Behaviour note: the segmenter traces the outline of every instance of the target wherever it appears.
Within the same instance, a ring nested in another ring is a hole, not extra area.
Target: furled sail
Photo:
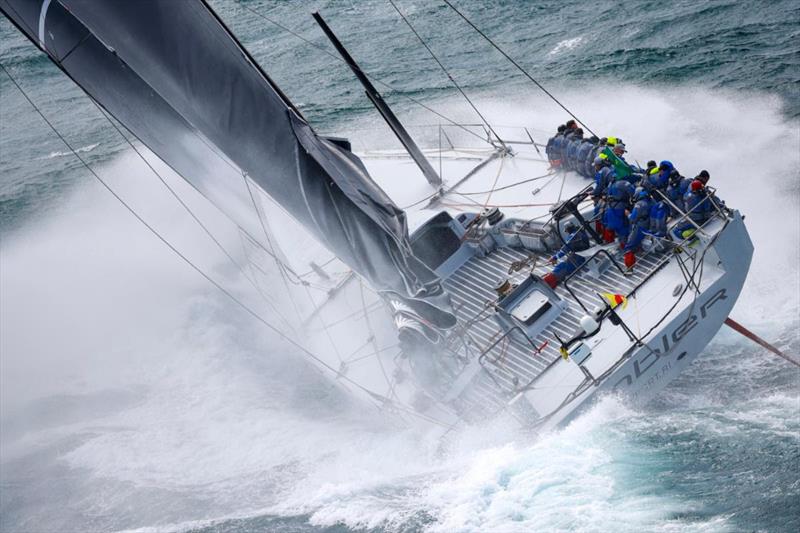
[[[408,305],[420,318],[438,328],[450,328],[455,322],[437,276],[411,251],[405,215],[373,181],[361,161],[351,152],[318,135],[203,0],[141,0],[133,2],[85,0],[0,0],[0,10],[70,77],[149,148],[234,220],[241,221],[247,176],[349,266],[377,289]]]

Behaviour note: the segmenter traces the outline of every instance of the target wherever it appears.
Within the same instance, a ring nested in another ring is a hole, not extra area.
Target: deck
[[[494,318],[487,304],[497,298],[492,286],[501,278],[508,278],[514,283],[520,283],[530,272],[530,266],[509,275],[509,268],[513,262],[528,259],[533,253],[525,249],[501,248],[484,257],[473,257],[445,281],[445,286],[451,296],[459,324],[465,327],[479,353],[486,352],[482,360],[482,371],[478,372],[467,387],[451,404],[466,420],[475,421],[488,418],[505,408],[506,403],[516,395],[520,388],[532,382],[561,357],[555,334],[564,339],[570,338],[579,328],[579,320],[586,312],[561,283],[555,292],[570,305],[533,340],[536,348],[512,335],[507,336],[490,350],[486,351],[493,343],[502,337],[504,332]],[[569,288],[587,307],[599,305],[596,292],[609,292],[627,295],[669,260],[670,254],[652,251],[644,255],[637,256],[637,263],[634,269],[624,274],[612,265],[597,279],[581,271],[569,281]],[[550,271],[546,256],[539,255],[532,270],[540,277]]]

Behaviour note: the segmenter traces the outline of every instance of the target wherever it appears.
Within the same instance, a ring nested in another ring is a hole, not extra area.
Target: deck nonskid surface
[[[535,347],[513,335],[507,336],[485,354],[483,369],[454,403],[464,417],[475,420],[487,417],[498,410],[524,386],[539,376],[560,357],[557,335],[563,339],[571,337],[579,327],[579,319],[585,312],[561,283],[555,292],[570,305],[548,327],[533,339]],[[496,298],[493,287],[498,280],[508,278],[513,283],[521,283],[531,270],[530,266],[512,274],[508,270],[513,262],[528,259],[534,253],[524,249],[500,248],[484,257],[474,256],[444,282],[449,293],[460,324],[466,326],[466,332],[474,342],[479,354],[487,349],[505,333],[493,316],[493,311],[487,308]],[[665,253],[651,252],[639,258],[635,268],[624,275],[612,265],[598,278],[591,277],[583,270],[568,283],[576,295],[589,309],[599,304],[597,292],[628,294],[650,274],[669,258]],[[533,272],[541,277],[553,268],[547,263],[547,256],[537,255]]]

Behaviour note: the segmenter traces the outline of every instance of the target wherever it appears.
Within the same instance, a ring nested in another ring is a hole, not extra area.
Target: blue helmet
[[[664,160],[660,162],[659,167],[660,170],[664,170],[668,172],[668,173],[674,170],[674,166],[671,162],[667,160]]]

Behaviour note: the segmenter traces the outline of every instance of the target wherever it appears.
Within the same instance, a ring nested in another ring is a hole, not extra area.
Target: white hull
[[[556,344],[551,331],[544,331],[541,338],[553,343],[538,357],[547,358],[547,366],[533,360],[535,380],[530,390],[515,391],[509,380],[525,385],[531,376],[518,367],[527,365],[518,349],[516,361],[502,361],[507,367],[479,366],[473,359],[451,378],[451,389],[437,399],[423,392],[415,382],[408,360],[400,354],[391,312],[383,300],[357,278],[337,274],[347,270],[337,261],[324,269],[337,275],[312,280],[326,288],[337,287],[332,293],[323,289],[295,299],[307,317],[304,335],[313,351],[324,361],[321,370],[346,389],[406,421],[422,420],[446,428],[466,420],[464,409],[480,400],[461,401],[485,374],[502,384],[489,400],[525,426],[549,427],[566,421],[600,393],[611,392],[622,393],[636,403],[648,401],[692,362],[717,332],[736,301],[749,268],[753,248],[740,216],[736,212],[723,228],[721,219],[701,235],[699,245],[681,260],[692,262],[708,244],[712,248],[704,256],[699,295],[688,290],[667,317],[661,320],[675,302],[674,288],[686,282],[675,259],[654,261],[645,281],[637,288],[626,309],[618,309],[619,316],[637,336],[652,329],[644,341],[649,348],[636,348],[620,328],[604,323],[599,334],[590,340],[592,353],[581,368],[573,362],[551,357]],[[362,154],[371,175],[407,213],[411,232],[445,209],[452,217],[480,211],[485,205],[498,205],[508,221],[546,218],[551,205],[582,190],[590,181],[574,173],[552,174],[542,156],[529,145],[517,149],[516,155],[491,159],[437,203],[429,205],[433,191],[410,160],[401,153]],[[446,189],[462,181],[463,177],[491,155],[491,151],[469,149],[427,153],[437,167],[439,154]],[[274,236],[282,249],[293,250],[302,242],[302,260],[293,267],[306,271],[310,260],[322,265],[331,255],[307,237],[276,231]],[[581,311],[573,300],[564,323],[554,325],[563,337],[573,327]],[[484,252],[460,251],[466,255],[447,268],[458,270],[469,259],[478,260]],[[504,252],[493,259],[490,251],[487,261],[494,261],[500,273],[511,258]],[[482,273],[481,285],[470,289],[477,294],[492,285],[491,273]],[[587,375],[605,378],[587,386]],[[571,296],[559,288],[561,298],[568,303]],[[484,332],[482,346],[488,343],[492,332]],[[631,289],[633,281],[616,289],[621,292]],[[455,302],[461,302],[467,296],[454,294]],[[272,227],[280,227],[282,220],[273,220]],[[535,271],[541,276],[544,266],[539,264]],[[665,334],[669,345],[664,354]],[[610,285],[596,290],[614,290]],[[517,248],[516,255],[529,252]],[[276,212],[267,205],[264,212]],[[722,290],[724,298],[713,296]]]

